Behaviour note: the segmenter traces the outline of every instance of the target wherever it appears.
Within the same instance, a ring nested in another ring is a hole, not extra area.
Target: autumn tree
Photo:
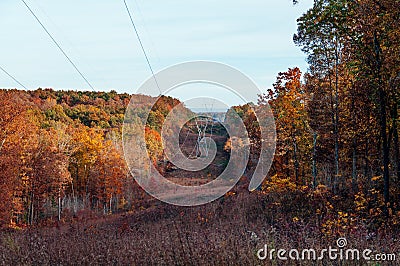
[[[74,203],[74,211],[77,211],[78,200],[82,201],[86,207],[90,206],[89,203],[93,195],[93,191],[95,191],[95,180],[89,175],[91,167],[95,164],[100,152],[104,147],[103,142],[104,138],[102,134],[95,129],[87,127],[79,124],[72,137],[73,152],[70,157],[70,165],[69,169],[73,180],[70,189]]]
[[[352,2],[350,7],[353,11],[352,16],[353,27],[351,32],[356,38],[349,41],[351,46],[354,50],[353,57],[354,63],[357,64],[357,72],[360,78],[359,82],[366,88],[366,92],[370,95],[375,107],[374,109],[380,130],[379,134],[382,153],[382,173],[384,182],[383,191],[384,198],[386,203],[390,203],[390,177],[391,173],[390,154],[390,143],[392,139],[395,144],[394,151],[398,150],[398,141],[395,140],[398,135],[398,129],[396,121],[398,118],[398,93],[400,69],[400,47],[398,22],[400,15],[400,6],[398,1],[378,0],[380,1],[374,1]]]
[[[344,185],[348,175],[352,177],[353,190],[357,190],[359,176],[368,181],[362,185],[375,186],[381,190],[386,203],[390,203],[390,183],[395,172],[399,175],[398,121],[399,51],[399,31],[398,22],[400,11],[399,1],[380,0],[362,1],[349,1],[315,0],[312,8],[298,19],[298,30],[293,40],[308,54],[309,72],[306,76],[305,88],[310,95],[310,111],[311,127],[316,129],[319,135],[317,151],[322,157],[333,153],[334,177],[342,176],[340,184]],[[382,176],[382,182],[374,184]],[[329,145],[332,138],[333,148]],[[321,161],[330,161],[328,157]],[[363,157],[363,161],[359,160],[358,157]]]
[[[27,136],[24,132],[26,128],[26,122],[25,122],[27,106],[17,93],[9,91],[0,91],[0,181],[0,226],[8,225],[12,219],[15,213],[22,213],[22,206],[15,207],[20,204],[13,199],[17,193],[15,187],[18,181],[18,175],[21,164],[20,155],[21,143]]]
[[[309,124],[306,106],[308,102],[308,99],[301,82],[301,73],[299,68],[293,68],[285,72],[279,73],[273,90],[269,90],[268,94],[261,95],[258,103],[262,104],[268,102],[274,114],[277,134],[277,145],[273,167],[275,175],[286,177],[292,177],[296,183],[304,183],[309,181],[311,166],[309,162],[311,161],[311,139],[312,133]]]
[[[113,200],[118,203],[118,197],[122,194],[124,181],[127,176],[127,170],[125,162],[122,156],[111,141],[106,141],[103,148],[97,158],[95,163],[89,172],[90,176],[94,178],[96,188],[94,197],[97,204],[100,200],[104,213],[111,212],[113,210],[112,206]]]
[[[298,19],[298,28],[297,32],[294,36],[294,40],[297,45],[301,46],[303,51],[308,54],[308,62],[310,65],[310,74],[318,78],[320,86],[324,88],[327,96],[326,100],[330,105],[333,144],[334,148],[333,187],[335,187],[340,176],[340,167],[339,163],[340,157],[339,129],[340,123],[339,119],[340,113],[340,98],[343,76],[340,77],[341,71],[340,67],[345,62],[344,49],[344,40],[347,36],[342,33],[346,31],[346,15],[347,9],[345,1],[321,0],[317,0],[311,9]]]
[[[24,153],[22,159],[24,163],[22,169],[21,175],[23,194],[22,196],[26,205],[28,221],[31,224],[37,222],[40,214],[45,212],[44,205],[47,202],[56,202],[60,199],[65,187],[69,182],[70,174],[68,171],[68,157],[58,149],[56,136],[54,130],[37,129],[31,134]],[[56,204],[55,208],[59,211],[60,206]],[[60,219],[59,212],[56,213]]]

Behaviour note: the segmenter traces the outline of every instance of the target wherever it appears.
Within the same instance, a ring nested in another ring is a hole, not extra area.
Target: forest
[[[340,237],[346,237],[353,247],[368,247],[380,252],[400,254],[400,147],[399,143],[400,67],[400,0],[316,0],[311,8],[298,19],[293,41],[307,56],[308,70],[300,70],[296,65],[278,73],[273,87],[259,97],[259,102],[230,107],[244,120],[251,144],[250,159],[244,175],[234,189],[208,205],[193,207],[180,207],[164,204],[149,196],[135,181],[127,167],[122,146],[122,128],[126,109],[132,97],[137,104],[136,117],[142,117],[150,101],[151,96],[122,94],[117,92],[63,91],[48,88],[29,91],[0,89],[0,228],[0,264],[107,264],[216,265],[259,264],[255,252],[266,243],[271,246],[294,247],[306,246],[327,247]],[[268,103],[272,109],[276,126],[276,149],[272,166],[261,187],[251,192],[247,190],[249,176],[261,151],[260,128],[252,108],[263,108]],[[163,173],[174,172],[163,153],[161,129],[166,116],[181,101],[168,96],[161,96],[151,111],[146,124],[146,146],[155,166]],[[229,158],[229,138],[223,131],[219,137],[222,160]],[[207,173],[209,178],[218,175],[221,169],[210,168]],[[359,261],[343,265],[365,265]],[[271,265],[281,265],[282,261],[272,261]],[[287,260],[288,265],[299,265]],[[331,265],[329,260],[320,265]]]

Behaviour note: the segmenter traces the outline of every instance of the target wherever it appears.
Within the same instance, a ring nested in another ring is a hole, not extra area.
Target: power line
[[[53,37],[36,15],[33,11],[27,4],[24,0],[20,0],[23,2],[30,12],[41,26],[54,43],[66,58],[71,64],[74,68],[89,86],[94,92],[94,88],[82,73],[75,64],[66,53],[59,44]]]
[[[26,90],[28,90],[26,87],[13,76],[9,73],[3,68],[0,66],[0,70],[1,70],[12,79]]]
[[[126,0],[124,0],[125,7],[128,14],[133,27],[139,42],[143,53],[145,57],[149,68],[155,81],[157,86],[160,93],[161,96],[162,94],[162,92],[159,85],[155,75],[152,67],[150,63],[149,59],[145,50],[139,34],[137,29],[130,11],[127,4]]]
[[[139,14],[144,27],[143,27],[146,33],[147,37],[148,37],[152,48],[155,54],[155,56],[158,62],[160,61],[159,55],[156,47],[147,27],[145,18],[144,17],[143,12],[142,12],[139,4],[137,0],[135,0],[135,4],[137,8]]]
[[[81,50],[78,49],[76,45],[73,44],[70,39],[66,36],[65,31],[64,32],[62,27],[61,29],[57,24],[46,11],[44,7],[39,3],[37,2],[41,0],[32,0],[41,12],[51,24],[54,28],[54,30],[58,31],[58,35],[63,37],[63,47],[68,49],[68,48],[75,53],[77,57],[82,56]],[[80,66],[83,68],[84,64],[81,63],[85,63],[85,66],[88,69],[92,72],[94,72],[92,64],[88,64],[88,62],[82,62],[82,60],[80,60]],[[98,79],[101,79],[107,86],[108,87],[112,87],[106,79],[103,76]],[[68,45],[69,47],[66,46]]]

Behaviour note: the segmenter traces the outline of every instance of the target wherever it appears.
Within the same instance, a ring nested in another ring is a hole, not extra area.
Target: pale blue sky
[[[181,0],[156,1],[151,0],[127,0],[155,72],[173,64],[195,60],[210,60],[228,64],[240,70],[254,80],[261,89],[270,88],[278,72],[286,70],[290,67],[299,66],[304,72],[306,68],[305,55],[293,44],[292,37],[296,30],[296,19],[312,5],[312,0],[303,0],[296,6],[292,6],[292,0],[243,0],[217,1],[205,0],[201,1]],[[98,90],[112,90],[132,93],[151,75],[121,0],[25,0],[31,7],[90,82]],[[52,42],[21,1],[9,0],[0,0],[0,15],[1,30],[0,38],[1,48],[0,65],[30,89],[51,87],[57,89],[73,89],[86,90],[90,89]],[[20,88],[20,86],[0,71],[0,88]]]

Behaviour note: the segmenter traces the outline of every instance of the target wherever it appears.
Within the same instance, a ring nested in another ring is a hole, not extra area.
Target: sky
[[[292,38],[297,28],[296,19],[312,6],[312,0],[303,0],[294,7],[291,0],[224,0],[216,1],[170,0],[166,1],[144,0],[126,0],[130,9],[152,66],[156,73],[171,65],[194,60],[208,60],[224,63],[238,69],[252,79],[262,91],[271,88],[278,72],[286,71],[290,67],[298,66],[304,73],[307,69],[304,53],[294,45]],[[139,86],[152,76],[124,6],[123,0],[57,0],[25,0],[49,31],[96,90],[101,91],[115,90],[119,92],[135,93]],[[58,49],[21,1],[9,0],[1,0],[0,33],[0,65],[29,89],[44,88],[86,90],[91,90]],[[0,88],[23,88],[1,71],[0,71]],[[196,94],[196,88],[192,86],[184,92],[176,92],[170,95],[185,98]],[[237,104],[239,100],[226,94],[224,97],[228,105]],[[212,94],[213,89],[205,88],[197,90],[207,94]]]

